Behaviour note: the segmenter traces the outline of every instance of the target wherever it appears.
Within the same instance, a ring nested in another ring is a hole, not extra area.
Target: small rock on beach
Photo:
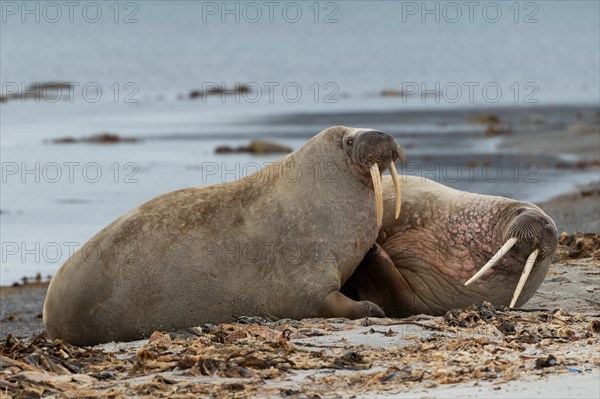
[[[278,144],[263,140],[252,140],[248,146],[240,146],[236,148],[228,146],[219,146],[215,149],[215,153],[227,154],[228,153],[250,153],[259,154],[282,153],[288,153],[292,152],[291,148]]]
[[[78,138],[70,137],[65,137],[51,140],[51,143],[56,144],[69,144],[80,143],[103,144],[130,143],[137,143],[141,141],[140,139],[133,137],[123,137],[116,134],[106,132],[105,132],[87,137]]]

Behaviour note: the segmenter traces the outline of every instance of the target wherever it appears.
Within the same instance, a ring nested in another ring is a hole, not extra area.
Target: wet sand
[[[556,222],[559,232],[573,232],[577,231],[596,232],[600,232],[600,182],[596,182],[582,187],[576,192],[560,196],[549,201],[538,204]]]
[[[42,314],[43,304],[46,292],[48,287],[48,283],[40,283],[38,284],[30,284],[22,286],[0,287],[0,340],[5,339],[8,334],[12,334],[17,337],[30,338],[43,332]]]
[[[598,161],[600,157],[598,150],[600,146],[600,133],[598,130],[598,120],[594,121],[593,115],[584,116],[582,115],[561,129],[556,126],[551,126],[548,128],[531,130],[527,134],[511,135],[505,139],[500,148],[507,148],[516,149],[522,152],[535,155],[559,154],[568,155],[589,162]]]

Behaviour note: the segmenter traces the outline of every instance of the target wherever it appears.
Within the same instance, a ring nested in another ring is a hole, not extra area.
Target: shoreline
[[[547,201],[544,201],[537,204],[541,208],[554,220],[557,225],[559,233],[564,231],[570,233],[577,231],[581,231],[593,233],[600,232],[600,180],[586,185],[582,185],[575,191],[555,197]]]

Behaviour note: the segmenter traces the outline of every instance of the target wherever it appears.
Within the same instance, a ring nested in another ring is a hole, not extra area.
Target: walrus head
[[[354,167],[360,175],[366,178],[364,181],[369,182],[372,186],[375,193],[377,224],[378,228],[382,225],[383,213],[383,195],[381,175],[381,171],[389,168],[395,191],[395,218],[399,218],[401,203],[401,195],[400,180],[394,162],[399,159],[404,162],[404,155],[401,148],[393,137],[382,132],[370,129],[348,129],[342,140],[342,146],[347,153]]]
[[[486,301],[498,306],[520,306],[533,296],[543,281],[551,264],[557,243],[556,226],[550,217],[534,204],[506,198],[462,192],[420,177],[402,176],[403,193],[402,212],[398,221],[392,218],[394,187],[389,179],[384,179],[384,221],[377,240],[378,245],[370,251],[344,288],[350,298],[371,301],[380,305],[388,317],[403,317],[420,313],[441,315],[450,309],[464,307]],[[382,272],[390,263],[397,272],[394,276]],[[382,284],[385,280],[395,282],[392,286]]]
[[[510,307],[514,307],[518,300],[522,290],[538,258],[542,262],[552,257],[556,249],[557,243],[557,227],[553,220],[539,208],[531,204],[524,203],[509,213],[505,221],[503,237],[504,244],[492,258],[473,276],[464,284],[467,286],[476,281],[491,268],[512,249],[517,258],[526,258],[522,272],[511,301]]]

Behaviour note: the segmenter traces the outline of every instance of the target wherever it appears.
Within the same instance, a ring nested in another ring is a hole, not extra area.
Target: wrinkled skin
[[[541,209],[530,203],[494,196],[481,195],[458,191],[426,179],[404,176],[402,180],[402,204],[400,218],[395,221],[393,215],[394,203],[392,199],[393,188],[389,178],[384,177],[384,222],[376,245],[369,252],[355,273],[341,290],[354,299],[368,300],[380,305],[388,317],[404,317],[415,314],[443,315],[447,310],[488,301],[497,306],[508,306],[528,256],[537,248],[541,251],[516,305],[521,306],[531,298],[542,283],[549,268],[557,243],[556,225]],[[517,244],[489,271],[479,280],[466,288],[463,284],[484,265],[510,237],[518,238]]]
[[[338,126],[324,130],[298,150],[255,174],[234,182],[180,190],[160,196],[126,213],[97,234],[65,263],[51,281],[44,306],[43,321],[50,337],[64,339],[76,345],[91,345],[103,342],[136,340],[146,337],[155,330],[174,330],[210,323],[228,322],[242,315],[281,318],[383,316],[381,309],[371,302],[352,300],[338,292],[375,242],[379,231],[375,216],[375,198],[369,169],[375,161],[382,172],[403,153],[392,136],[368,129],[355,129]],[[348,212],[359,208],[362,212]]]

